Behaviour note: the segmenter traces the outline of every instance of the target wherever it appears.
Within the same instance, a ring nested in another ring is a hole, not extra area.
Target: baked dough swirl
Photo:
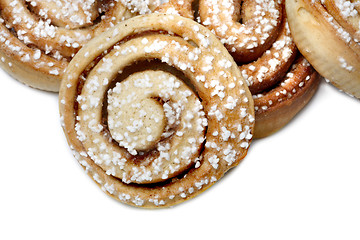
[[[320,76],[311,66],[303,56],[299,56],[292,65],[285,77],[282,78],[280,82],[268,90],[258,94],[253,95],[256,115],[256,125],[254,137],[259,138],[265,137],[279,130],[289,122],[300,110],[304,108],[314,95],[320,83]]]
[[[82,1],[78,0],[0,0],[0,48],[1,66],[11,75],[22,82],[35,88],[50,91],[59,91],[60,81],[64,71],[74,54],[87,42],[92,38],[121,21],[127,19],[140,13],[148,13],[157,6],[156,1],[152,1],[149,5],[146,0],[138,1],[112,0],[99,1],[91,0]],[[129,4],[137,1],[138,4]]]
[[[256,1],[248,0],[241,1],[237,0],[199,0],[198,4],[200,21],[205,26],[215,33],[237,62],[247,63],[256,59],[262,55],[271,45],[276,38],[281,24],[282,14],[282,7],[281,1],[271,0]],[[171,0],[159,8],[160,12],[172,13],[176,13],[186,17],[194,17],[193,5],[197,5],[197,1],[193,0]]]
[[[284,8],[285,1],[267,0],[261,1],[213,0],[201,0],[197,1],[191,0],[182,1],[176,0],[170,0],[169,2],[159,7],[158,11],[182,15],[195,19],[215,33],[237,62],[254,98],[256,120],[254,138],[265,137],[279,130],[291,120],[306,104],[311,98],[318,86],[319,77],[308,63],[298,53],[294,42],[291,36]],[[195,7],[198,3],[198,13]]]
[[[286,0],[286,9],[289,16],[289,22],[293,37],[300,51],[319,73],[331,82],[334,86],[355,97],[360,99],[360,14],[360,2],[356,0],[331,0],[316,1],[312,0]]]
[[[60,110],[64,131],[75,156],[88,173],[109,195],[127,204],[149,208],[170,206],[191,198],[208,188],[223,176],[226,171],[235,166],[244,158],[252,138],[254,119],[253,103],[250,92],[244,81],[236,64],[223,46],[209,30],[193,21],[179,16],[160,14],[150,14],[132,18],[120,24],[91,41],[78,52],[68,67],[60,89]]]

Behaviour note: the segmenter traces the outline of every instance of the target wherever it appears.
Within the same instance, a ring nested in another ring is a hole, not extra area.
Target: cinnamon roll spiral
[[[321,1],[299,0],[300,1],[286,0],[286,9],[289,16],[289,24],[296,43],[300,51],[319,73],[331,82],[334,86],[355,97],[360,99],[360,1],[344,0]]]
[[[73,1],[65,0],[0,0],[0,48],[1,66],[13,77],[30,86],[44,90],[57,92],[59,89],[60,82],[65,69],[74,55],[84,44],[97,35],[121,21],[127,19],[140,13],[148,13],[157,6],[155,0],[148,5],[148,1],[137,1],[138,5],[131,4],[125,0],[105,0],[99,1],[89,0],[83,1],[77,0]]]
[[[239,69],[224,47],[209,30],[191,20],[178,16],[159,14],[150,14],[132,18],[120,24],[91,41],[78,52],[67,69],[60,91],[60,110],[64,131],[75,156],[88,173],[109,195],[127,204],[149,208],[170,206],[191,198],[208,188],[221,178],[227,170],[237,165],[246,154],[252,138],[254,119],[253,103],[250,92],[242,78]]]
[[[226,47],[238,64],[242,74],[246,81],[254,98],[256,120],[254,138],[265,137],[279,130],[295,116],[297,112],[301,110],[311,98],[318,86],[319,78],[310,65],[297,54],[297,49],[290,33],[285,12],[285,1],[279,0],[266,0],[260,1],[242,0],[201,0],[197,1],[191,0],[183,1],[171,0],[167,3],[159,7],[158,11],[183,15],[196,19],[214,33]],[[312,80],[308,81],[310,76]]]

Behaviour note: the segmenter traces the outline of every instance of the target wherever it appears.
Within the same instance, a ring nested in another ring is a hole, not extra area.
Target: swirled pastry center
[[[82,102],[79,112],[79,122],[77,126],[78,137],[87,149],[89,155],[93,155],[98,164],[110,174],[119,178],[126,182],[147,183],[160,182],[185,171],[198,161],[198,156],[201,151],[204,140],[205,129],[207,122],[201,103],[190,87],[175,76],[165,71],[146,70],[132,74],[122,81],[116,83],[114,87],[109,89],[107,96],[107,105],[106,110],[102,110],[102,105],[95,96],[87,97],[83,94],[77,100]],[[101,131],[110,131],[109,139],[101,137]],[[107,119],[107,124],[102,122],[102,111],[106,111]],[[85,85],[85,89],[91,88],[96,82],[88,81]],[[96,120],[88,117],[97,116]]]
[[[175,78],[159,71],[148,71],[137,73],[132,75],[122,82],[118,82],[114,88],[108,92],[108,125],[112,136],[119,144],[127,149],[132,155],[136,155],[138,151],[145,151],[153,149],[155,144],[160,141],[167,124],[174,124],[176,117],[173,108],[158,95],[165,95],[160,93],[168,88],[163,89],[163,84],[170,79]],[[180,82],[176,81],[177,86],[180,86]]]

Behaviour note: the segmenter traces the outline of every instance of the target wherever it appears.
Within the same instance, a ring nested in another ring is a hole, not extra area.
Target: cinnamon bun
[[[235,166],[244,158],[252,138],[254,122],[254,113],[253,100],[236,64],[225,48],[209,30],[193,21],[179,16],[162,14],[149,14],[132,18],[119,24],[114,28],[93,39],[76,54],[66,71],[60,90],[60,113],[65,134],[75,156],[86,171],[107,194],[124,203],[145,208],[166,207],[182,202],[195,196],[207,189],[223,176],[226,171]]]

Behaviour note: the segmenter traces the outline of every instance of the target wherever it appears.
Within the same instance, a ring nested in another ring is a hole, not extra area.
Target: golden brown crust
[[[19,56],[10,51],[0,51],[0,65],[9,75],[18,80],[26,85],[39,89],[43,89],[49,91],[55,92],[59,90],[60,82],[58,76],[53,75],[49,73],[50,69],[49,64],[52,63],[51,59],[44,59],[40,58],[38,63],[44,63],[39,66],[39,68],[34,68],[30,62],[24,62],[19,59]],[[57,64],[52,65],[54,71],[56,71]],[[60,64],[61,67],[65,67],[65,64]],[[28,52],[32,52],[31,50]]]
[[[256,111],[256,128],[254,136],[256,138],[262,138],[274,133],[284,126],[307,104],[315,93],[320,83],[320,77],[303,57],[299,57],[292,67],[286,77],[282,80],[278,86],[263,94],[254,95],[254,103]]]
[[[245,64],[239,66],[240,70],[247,81],[252,94],[257,94],[265,91],[275,85],[285,76],[295,59],[297,55],[297,49],[292,39],[286,18],[283,19],[279,33],[278,37],[271,47],[265,51],[259,58],[252,62]]]
[[[243,80],[236,64],[223,46],[209,30],[191,20],[177,16],[158,14],[151,14],[130,19],[94,39],[76,55],[68,68],[60,89],[60,111],[66,136],[75,156],[84,167],[89,175],[110,195],[116,199],[131,205],[149,208],[170,206],[194,197],[214,184],[229,169],[237,165],[246,154],[251,141],[254,122],[254,111],[250,92]],[[131,129],[150,125],[144,118],[151,117],[146,109],[135,111],[129,109],[140,107],[136,102],[141,94],[136,94],[135,98],[121,94],[128,87],[147,89],[143,94],[151,96],[161,105],[166,116],[166,125],[176,123],[167,129],[174,129],[174,132],[167,132],[161,124],[154,128],[146,129],[151,137],[154,131],[164,131],[164,137],[157,141],[155,149],[147,149],[144,153],[141,137],[134,142],[131,138]],[[141,115],[132,121],[131,125],[122,121],[122,114],[110,112],[118,107],[127,111],[125,117]],[[190,101],[192,90],[196,96],[194,105],[190,108],[175,104]],[[159,89],[155,90],[153,78],[160,81],[163,76],[167,79]],[[179,90],[181,86],[177,79],[184,81],[189,90]],[[191,146],[185,145],[184,150],[171,152],[173,148],[181,148],[185,143]],[[182,170],[177,171],[179,165],[184,162],[188,165]],[[179,96],[188,100],[173,101]],[[176,136],[184,136],[178,140],[174,140]],[[123,96],[128,100],[121,100]]]
[[[7,72],[20,81],[32,87],[44,90],[57,92],[59,89],[60,81],[66,67],[73,56],[85,43],[95,36],[111,27],[116,23],[138,14],[125,7],[121,1],[75,1],[71,2],[60,0],[56,3],[52,2],[45,4],[41,1],[0,0],[0,15],[1,19],[0,28],[0,53],[4,56],[2,65]],[[98,9],[102,9],[101,16],[97,13]]]

